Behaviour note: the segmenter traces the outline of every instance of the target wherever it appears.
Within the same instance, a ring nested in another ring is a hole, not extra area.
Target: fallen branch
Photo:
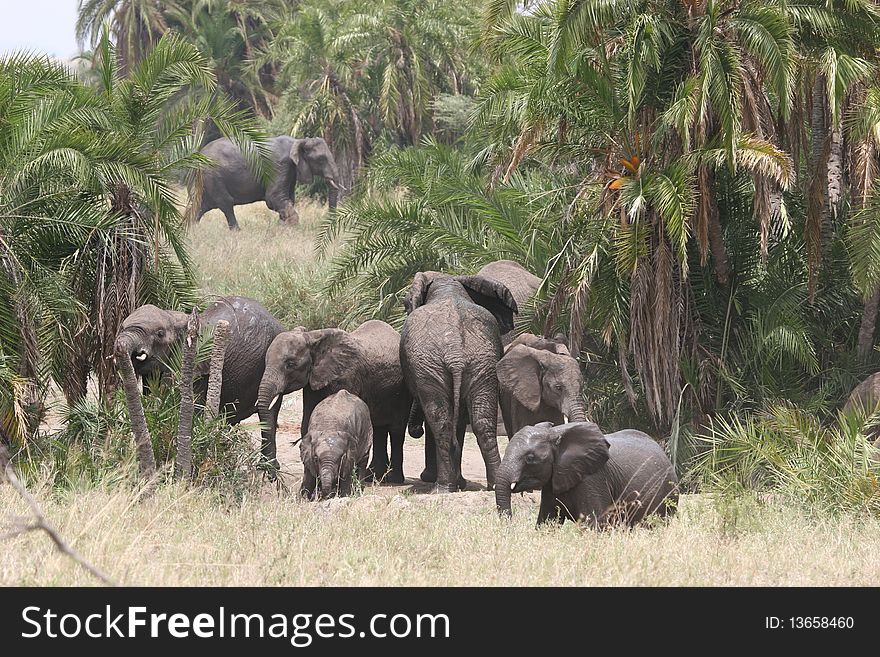
[[[34,531],[42,531],[46,532],[58,550],[70,558],[103,583],[109,586],[117,585],[105,574],[86,560],[67,543],[47,521],[36,501],[15,474],[6,446],[0,445],[0,481],[7,481],[26,502],[30,508],[33,515],[33,520],[29,522],[27,518],[16,518],[14,522],[18,525],[12,532],[2,535],[0,539],[11,538]]]
[[[205,409],[205,416],[208,421],[213,421],[219,414],[222,383],[222,375],[225,359],[225,353],[229,338],[229,322],[225,320],[219,320],[214,331]]]
[[[177,437],[177,450],[175,462],[175,478],[179,480],[189,480],[192,475],[192,433],[194,409],[193,379],[200,323],[197,309],[193,308],[187,326],[187,330],[184,347],[180,386],[181,397],[180,416]]]

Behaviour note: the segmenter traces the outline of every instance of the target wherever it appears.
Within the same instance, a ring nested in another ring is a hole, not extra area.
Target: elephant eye
[[[161,339],[163,339],[165,336],[165,331],[161,329],[157,331],[157,337]]]
[[[526,462],[530,464],[532,464],[536,463],[538,459],[536,455],[532,452],[529,452],[526,456]]]
[[[287,368],[292,369],[295,367],[295,362],[292,358],[288,358],[285,362]]]

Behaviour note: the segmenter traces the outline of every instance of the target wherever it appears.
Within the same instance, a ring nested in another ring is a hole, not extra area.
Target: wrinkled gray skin
[[[229,340],[225,356],[221,392],[221,412],[231,424],[237,424],[257,411],[256,403],[263,373],[266,351],[276,336],[282,332],[283,326],[258,302],[247,297],[228,296],[211,303],[199,317],[203,329],[222,320],[229,321]],[[121,349],[131,357],[135,373],[143,378],[145,394],[149,387],[148,381],[153,373],[164,374],[168,372],[167,361],[174,345],[180,343],[185,335],[189,315],[185,313],[162,309],[148,304],[138,308],[125,319],[115,342],[117,350]],[[197,404],[204,404],[210,363],[197,364],[194,381],[194,390]]]
[[[520,311],[525,307],[540,285],[541,279],[530,272],[517,262],[510,260],[499,260],[488,264],[480,269],[477,275],[495,280],[506,286],[515,300]],[[502,335],[502,343],[506,346],[514,339],[514,332],[510,331]]]
[[[372,420],[374,452],[370,470],[375,477],[387,483],[404,483],[403,464],[403,445],[412,398],[404,382],[399,359],[400,336],[394,328],[382,321],[369,320],[351,332],[338,329],[325,329],[310,331],[299,328],[279,334],[265,353],[265,369],[259,389],[258,407],[261,421],[266,425],[270,451],[274,454],[278,410],[282,395],[303,389],[303,416],[301,426],[302,436],[309,431],[311,414],[318,404],[330,395],[344,389],[360,397],[369,409]],[[391,457],[389,469],[387,441],[389,434],[391,441]]]
[[[567,417],[570,422],[582,422],[587,420],[581,395],[582,381],[580,366],[563,344],[530,334],[522,334],[511,343],[496,367],[500,390],[499,397],[507,435],[512,436],[525,426],[549,421],[556,425],[564,423]]]
[[[417,401],[436,446],[432,453],[426,453],[426,471],[422,475],[423,481],[432,468],[436,472],[437,490],[455,491],[465,485],[461,475],[461,451],[466,425],[470,422],[485,460],[489,489],[493,486],[500,459],[496,434],[498,399],[498,386],[495,367],[502,354],[501,333],[512,330],[517,305],[508,289],[497,281],[477,276],[451,276],[437,272],[419,272],[403,302],[408,315],[401,333],[400,360],[406,382]]]
[[[585,522],[596,528],[603,528],[613,524],[635,525],[649,515],[667,516],[673,514],[678,499],[677,480],[673,467],[662,448],[646,434],[635,430],[625,430],[606,435],[592,422],[578,422],[555,426],[547,422],[522,428],[511,440],[499,470],[495,492],[498,510],[503,515],[511,515],[511,493],[541,490],[541,500],[537,524],[553,521],[562,522],[566,519]]]
[[[339,188],[339,174],[335,159],[326,142],[321,138],[296,139],[286,136],[280,136],[268,140],[274,171],[270,173],[270,182],[266,187],[255,177],[240,150],[233,142],[225,138],[212,141],[202,148],[201,153],[213,161],[216,165],[202,171],[203,188],[200,209],[195,216],[196,221],[213,208],[223,210],[230,229],[239,230],[233,206],[264,200],[269,208],[279,213],[281,222],[297,225],[299,216],[294,208],[296,183],[310,183],[315,175],[325,178],[330,188],[329,197],[330,210],[336,209]]]
[[[880,371],[868,377],[854,388],[847,400],[843,409],[845,413],[850,413],[857,409],[867,416],[875,412],[880,402]],[[876,424],[867,428],[866,437],[874,443],[875,448],[880,449],[880,424]]]
[[[314,499],[318,491],[321,498],[350,495],[355,471],[362,484],[366,479],[367,467],[373,436],[369,409],[360,398],[343,389],[331,395],[319,403],[312,411],[309,431],[301,438],[300,453],[304,468],[304,477],[300,494],[309,499]]]

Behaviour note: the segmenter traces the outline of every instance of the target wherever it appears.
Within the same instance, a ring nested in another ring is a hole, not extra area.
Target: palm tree
[[[89,41],[93,48],[101,38],[103,25],[109,24],[116,44],[121,68],[126,75],[138,62],[142,60],[159,39],[168,29],[168,13],[181,11],[179,4],[173,0],[80,0],[76,30],[77,39],[82,43]]]
[[[108,34],[98,44],[101,86],[98,92],[84,85],[66,69],[43,58],[15,55],[0,61],[0,329],[0,376],[13,387],[0,396],[0,414],[6,435],[24,436],[23,411],[37,405],[49,377],[55,378],[71,402],[82,397],[88,372],[94,370],[104,391],[115,387],[115,374],[108,359],[121,320],[136,306],[149,301],[183,308],[195,301],[195,288],[173,185],[179,174],[205,165],[198,151],[201,136],[191,128],[209,118],[243,147],[259,170],[262,163],[254,143],[263,134],[214,93],[216,85],[209,66],[194,47],[171,35],[161,38],[152,52],[124,79]]]

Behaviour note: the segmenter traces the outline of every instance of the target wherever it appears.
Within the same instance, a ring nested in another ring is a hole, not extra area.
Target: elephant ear
[[[553,469],[552,482],[554,493],[560,494],[576,486],[585,477],[596,472],[604,466],[610,455],[610,445],[598,426],[591,422],[577,422],[559,426],[553,430],[556,435],[557,451]]]
[[[412,285],[402,301],[407,314],[410,314],[425,303],[430,285],[434,282],[439,274],[438,272],[429,271],[427,272],[419,272],[415,274]]]
[[[454,277],[465,289],[474,302],[488,309],[495,316],[503,334],[514,330],[513,315],[518,313],[518,306],[509,289],[503,284],[493,279],[477,275],[471,276],[460,276]]]
[[[314,455],[312,443],[312,438],[310,433],[306,433],[302,438],[299,444],[301,460],[305,469],[313,474],[318,474],[313,471],[313,461]]]
[[[295,139],[291,151],[291,158],[297,170],[297,182],[306,183],[311,183],[313,179],[313,175],[309,164],[305,146],[306,146],[305,140]]]
[[[496,370],[500,386],[505,390],[510,392],[516,401],[527,408],[531,412],[537,412],[541,401],[543,368],[540,362],[535,356],[534,351],[522,343],[512,348],[496,365]]]
[[[356,343],[347,332],[339,329],[322,329],[308,333],[311,350],[312,365],[309,377],[309,386],[314,390],[320,390],[340,379],[349,377],[353,368],[355,368],[360,357],[360,352]]]

